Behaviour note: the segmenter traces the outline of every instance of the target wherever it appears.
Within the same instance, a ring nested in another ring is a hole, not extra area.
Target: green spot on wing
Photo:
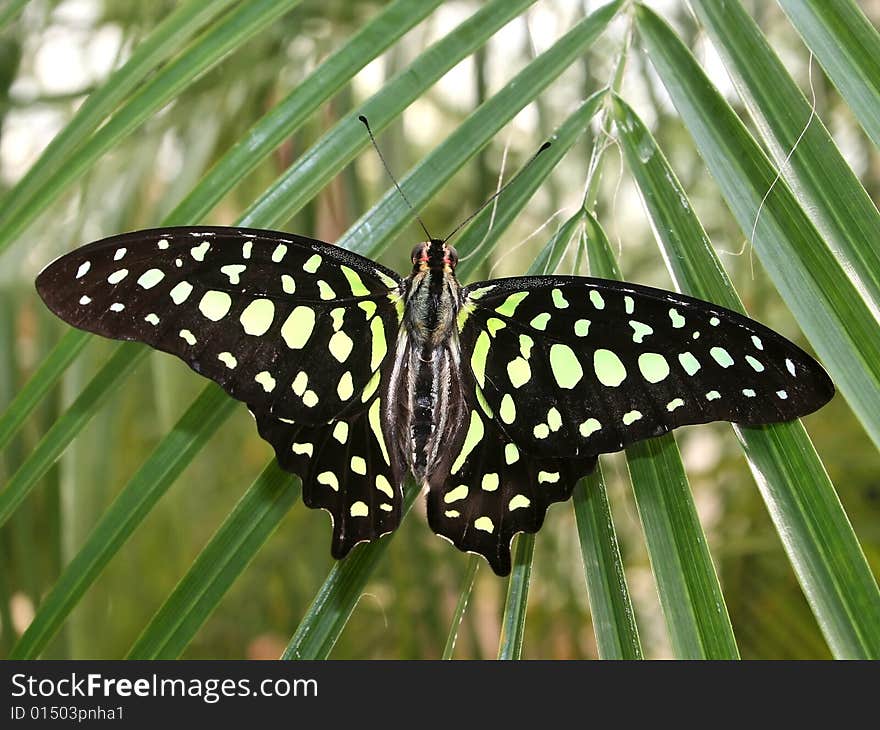
[[[366,288],[358,273],[343,264],[340,268],[348,282],[353,296],[357,297],[370,295],[371,292]]]
[[[627,373],[623,364],[617,355],[612,351],[605,349],[597,349],[594,354],[594,369],[599,382],[609,387],[616,387],[620,385],[626,377]]]
[[[715,359],[718,364],[725,368],[729,367],[735,363],[729,353],[723,347],[712,347],[709,354]]]
[[[528,292],[517,292],[508,296],[506,300],[495,310],[498,314],[508,317],[513,317],[516,309],[521,302],[528,296]]]
[[[651,383],[657,383],[662,381],[669,375],[670,369],[666,360],[661,354],[655,353],[644,353],[639,356],[638,363],[641,373],[646,380]]]
[[[552,316],[548,313],[541,313],[536,316],[531,320],[530,325],[537,330],[544,331]]]
[[[482,420],[477,412],[472,410],[469,425],[462,448],[451,469],[451,473],[457,473],[463,465],[469,454],[483,438],[484,428]]]
[[[646,336],[653,334],[653,328],[648,325],[636,320],[630,320],[629,323],[633,331],[633,337],[632,335],[633,342],[641,344]]]
[[[683,368],[684,368],[688,375],[693,376],[700,368],[700,364],[691,352],[685,352],[679,355],[679,360]]]
[[[531,369],[528,362],[521,357],[517,357],[507,365],[507,370],[509,378],[514,388],[519,388],[530,380],[531,376]]]
[[[579,426],[579,431],[582,437],[586,438],[601,429],[601,423],[595,418],[589,418]]]
[[[471,367],[475,377],[481,388],[485,386],[485,371],[488,353],[490,346],[490,337],[487,331],[481,331],[474,346],[471,358]]]
[[[314,274],[322,263],[322,257],[317,254],[313,254],[305,263],[302,269],[308,273]]]
[[[583,376],[583,369],[572,348],[565,344],[558,343],[551,346],[550,351],[550,363],[552,373],[559,387],[566,389],[573,389]]]

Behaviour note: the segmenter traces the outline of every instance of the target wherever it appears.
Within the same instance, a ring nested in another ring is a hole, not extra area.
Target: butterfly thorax
[[[453,272],[457,258],[453,248],[437,240],[417,245],[413,252],[413,271],[406,281],[406,302],[400,346],[405,354],[392,378],[394,382],[398,444],[412,472],[420,480],[430,473],[442,455],[442,448],[460,422],[461,390],[457,374],[459,366],[459,345],[455,323],[461,301],[461,289]]]
[[[446,342],[454,331],[455,320],[460,304],[460,287],[455,277],[454,270],[456,258],[453,249],[440,241],[419,244],[413,251],[413,272],[406,280],[406,305],[404,319],[404,326],[414,345],[436,348]]]

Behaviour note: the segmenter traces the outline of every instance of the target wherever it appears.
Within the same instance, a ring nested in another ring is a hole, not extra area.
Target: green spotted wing
[[[521,277],[474,284],[466,289],[460,337],[477,385],[496,415],[500,427],[522,450],[538,455],[557,456],[593,455],[616,451],[635,441],[656,436],[682,425],[722,420],[754,425],[794,419],[818,409],[831,398],[835,390],[823,367],[793,343],[759,323],[733,311],[677,293],[622,282],[578,277]]]
[[[400,279],[393,271],[338,247],[297,235],[263,230],[211,227],[151,229],[112,237],[77,249],[50,264],[37,278],[37,290],[50,309],[73,326],[111,338],[140,341],[177,356],[197,372],[219,383],[231,396],[246,403],[257,420],[261,435],[272,444],[281,466],[302,476],[304,501],[310,506],[326,508],[334,520],[333,554],[340,557],[361,540],[372,539],[393,529],[400,520],[402,467],[392,468],[379,420],[383,364],[396,339],[400,320]]]
[[[578,277],[547,276],[510,278],[476,283],[465,288],[458,320],[462,368],[470,374],[463,394],[469,404],[470,419],[450,446],[451,458],[431,478],[428,513],[433,528],[461,549],[484,554],[498,573],[510,571],[510,541],[515,532],[536,532],[550,503],[568,499],[578,478],[592,471],[597,454],[617,451],[638,440],[656,436],[682,425],[721,420],[753,425],[789,420],[816,410],[830,399],[835,389],[822,367],[794,344],[759,323],[730,310],[680,294],[622,282]]]
[[[451,443],[449,453],[452,461],[442,463],[439,469],[428,476],[427,516],[432,530],[452,542],[458,549],[483,555],[498,575],[507,575],[511,568],[510,544],[513,537],[518,532],[535,533],[541,528],[549,505],[569,499],[576,481],[594,470],[597,457],[545,457],[523,452],[494,419],[491,409],[469,398],[471,406],[466,424]]]

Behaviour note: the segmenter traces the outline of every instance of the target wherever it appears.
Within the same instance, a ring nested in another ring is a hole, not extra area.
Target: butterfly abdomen
[[[459,287],[452,272],[444,268],[442,261],[435,267],[429,257],[418,263],[407,283],[407,295],[404,319],[405,355],[400,358],[392,378],[397,411],[398,439],[408,465],[418,480],[423,480],[435,466],[441,454],[443,444],[448,443],[454,429],[458,428],[462,397],[457,370],[457,335],[455,321],[459,306]]]

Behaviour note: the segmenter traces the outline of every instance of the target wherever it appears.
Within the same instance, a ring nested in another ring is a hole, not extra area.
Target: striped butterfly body
[[[73,326],[112,338],[139,341],[173,354],[247,405],[283,469],[301,476],[305,504],[329,511],[333,522],[332,555],[341,559],[356,545],[395,530],[402,516],[402,485],[409,472],[427,489],[429,526],[460,549],[482,554],[500,576],[510,572],[510,541],[517,532],[537,532],[550,504],[568,499],[577,480],[593,471],[598,456],[683,425],[722,420],[755,425],[790,420],[818,409],[835,391],[822,366],[792,343],[753,320],[714,305],[678,294],[627,283],[590,278],[551,276],[500,279],[460,286],[455,276],[456,253],[450,245],[436,239],[414,247],[412,272],[406,279],[368,259],[319,241],[281,232],[221,227],[189,227],[137,231],[84,246],[50,264],[37,278],[37,289],[49,308]]]

